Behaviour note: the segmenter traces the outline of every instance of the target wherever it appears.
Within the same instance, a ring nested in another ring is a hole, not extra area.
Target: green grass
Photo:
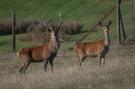
[[[0,50],[2,51],[7,50],[5,51],[10,51],[11,49],[10,50],[12,42],[11,36],[0,36],[0,40],[1,38],[0,43]]]
[[[8,16],[9,16],[10,13],[15,10],[18,16],[21,17],[32,17],[34,18],[41,17],[41,15],[45,14],[47,17],[52,18],[57,18],[56,14],[57,15],[60,11],[63,14],[64,18],[72,19],[73,18],[79,19],[81,17],[86,17],[84,18],[90,17],[91,13],[92,14],[91,12],[95,11],[97,15],[99,12],[100,11],[96,8],[102,8],[100,12],[105,11],[106,7],[107,7],[113,4],[115,2],[111,1],[103,0],[104,1],[96,0],[65,0],[28,0],[30,1],[24,0],[20,1],[16,0],[8,1],[10,0],[0,0],[1,4],[0,5],[0,9],[1,13],[0,17],[2,18]],[[101,6],[105,5],[104,6],[104,7]]]
[[[44,14],[47,19],[58,20],[57,14],[62,13],[62,17],[64,21],[71,20],[73,19],[76,20],[81,23],[84,24],[83,30],[86,31],[87,31],[91,30],[92,26],[107,12],[115,5],[115,0],[20,0],[22,1],[14,0],[11,1],[7,0],[0,0],[0,19],[12,18],[11,17],[12,10],[13,11],[15,11],[17,15],[17,18],[25,19],[29,18],[34,19],[41,19]],[[135,17],[133,17],[133,9],[132,0],[128,0],[128,1],[122,3],[122,8],[121,6],[122,11],[123,19],[127,36],[129,36],[135,32],[134,27],[135,29],[134,22]],[[117,24],[116,17],[116,11],[115,11],[104,21],[107,22],[109,21],[107,20],[112,20],[111,33],[110,32],[111,38],[111,42],[113,43],[117,41],[117,29],[116,22]],[[1,39],[0,42],[3,45],[0,45],[0,50],[2,51],[6,51],[11,50],[11,37],[9,36],[0,36]],[[103,38],[102,31],[100,31],[98,30],[102,28],[97,27],[98,31],[96,32],[91,33],[84,41],[92,41]],[[72,43],[75,41],[78,41],[81,37],[85,35],[85,33],[81,34],[80,34],[72,36],[70,41],[65,43],[65,44],[67,48],[71,48],[73,47]],[[27,43],[23,43],[19,42],[17,46],[20,48],[24,47],[28,45]],[[4,40],[5,38],[5,42]]]
[[[12,40],[12,35],[7,35],[5,36],[0,36],[0,40],[1,38],[0,43],[0,52],[12,52],[12,43],[13,45]],[[31,47],[35,45],[37,45],[37,43],[35,42],[30,42],[20,41],[19,39],[21,35],[17,35],[16,38],[16,50],[19,50],[20,48],[27,47]]]

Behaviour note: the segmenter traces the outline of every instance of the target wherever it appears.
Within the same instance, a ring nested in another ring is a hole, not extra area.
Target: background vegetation
[[[91,30],[91,28],[100,18],[114,6],[115,6],[115,0],[72,0],[27,0],[29,1],[25,0],[20,1],[16,0],[8,1],[10,0],[0,0],[0,18],[1,20],[6,19],[11,19],[11,14],[14,10],[15,11],[17,15],[17,19],[23,20],[30,19],[41,19],[44,14],[46,19],[58,21],[58,14],[61,13],[63,21],[75,20],[84,25],[83,27],[83,31],[87,31]],[[122,8],[121,6],[126,33],[128,36],[133,33],[135,33],[134,27],[133,2],[134,1],[130,0],[122,3]],[[112,20],[111,33],[111,38],[112,44],[114,41],[115,43],[117,38],[116,21],[116,11],[115,11],[103,22],[107,22],[108,20]],[[12,38],[9,34],[9,36],[0,36],[1,39],[0,42],[1,43],[5,45],[0,45],[0,49],[3,51],[10,51],[12,50],[10,45],[11,45]],[[103,38],[102,31],[100,30],[98,30],[102,28],[97,27],[97,32],[94,32],[87,37],[84,41],[92,41],[97,39],[101,39]],[[81,33],[81,34],[70,36],[71,39],[70,42],[66,43],[67,44],[67,48],[72,48],[72,46],[73,42],[78,40],[86,33]],[[27,44],[32,44],[27,42],[25,46],[25,42],[21,43],[20,41],[17,41],[17,49],[27,46]],[[6,41],[3,40],[5,39]]]

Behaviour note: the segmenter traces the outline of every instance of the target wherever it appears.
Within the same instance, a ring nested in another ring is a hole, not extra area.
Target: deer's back
[[[37,46],[29,48],[22,48],[19,52],[18,54],[20,58],[24,60],[24,58],[30,58],[30,60],[35,61],[42,61],[48,58],[50,54],[50,50],[48,44],[44,44],[44,45]]]
[[[75,48],[76,52],[83,54],[85,54],[85,56],[96,55],[102,52],[104,48],[104,40],[100,40],[95,42],[79,43],[75,45]]]

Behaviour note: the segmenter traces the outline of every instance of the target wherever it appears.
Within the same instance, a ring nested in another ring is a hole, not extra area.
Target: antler
[[[47,24],[47,20],[44,20],[44,16],[45,17],[44,15],[42,19],[44,21],[42,22],[46,29],[50,31],[52,30],[52,24],[50,28]]]
[[[60,13],[58,14],[59,20],[58,31],[60,29],[62,22],[62,14]]]
[[[101,20],[98,24],[100,26],[107,26],[111,25],[111,20],[107,23],[109,24],[102,24]]]

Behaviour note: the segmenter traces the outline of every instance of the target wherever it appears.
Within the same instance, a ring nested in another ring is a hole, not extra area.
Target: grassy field
[[[84,35],[88,33],[82,33],[75,35],[70,36],[71,40],[61,43],[60,49],[56,58],[54,61],[54,73],[51,73],[49,65],[46,74],[43,68],[43,63],[39,63],[31,64],[27,71],[25,77],[21,78],[18,71],[19,69],[20,63],[15,53],[12,53],[12,35],[0,36],[0,89],[134,89],[135,87],[135,54],[134,56],[135,50],[135,24],[134,26],[135,17],[133,17],[133,9],[132,0],[128,0],[122,3],[122,11],[125,28],[126,33],[128,37],[124,45],[119,46],[115,43],[117,43],[116,17],[116,12],[114,12],[104,21],[112,20],[111,30],[110,34],[111,40],[110,52],[106,57],[106,65],[99,68],[98,65],[98,58],[88,58],[84,61],[80,70],[77,68],[76,62],[77,58],[75,58],[73,50],[67,50],[73,48],[73,43],[78,40]],[[83,31],[89,31],[92,26],[115,4],[115,0],[20,0],[0,0],[0,19],[6,19],[11,17],[11,13],[15,10],[17,14],[18,18],[25,19],[41,19],[42,15],[45,15],[47,19],[58,20],[57,13],[62,13],[63,20],[65,21],[73,19],[85,25],[84,26]],[[96,32],[91,33],[84,41],[93,41],[97,39],[103,39],[102,29],[98,27]],[[17,35],[17,49],[17,50],[23,47],[27,47],[32,46],[38,44],[35,42],[23,42],[18,40],[23,34]]]
[[[26,70],[26,74],[22,79],[19,75],[18,69],[20,64],[18,58],[15,57],[15,54],[10,53],[6,54],[1,54],[0,67],[0,89],[134,89],[135,85],[134,86],[135,80],[135,68],[134,70],[135,64],[135,54],[134,56],[135,50],[135,46],[133,45],[129,45],[129,43],[127,47],[127,45],[123,46],[112,45],[110,48],[110,52],[109,53],[106,57],[106,65],[104,66],[98,67],[98,59],[96,58],[88,58],[84,61],[80,70],[78,68],[76,64],[76,59],[74,55],[73,51],[59,51],[58,55],[54,62],[54,73],[51,73],[49,65],[46,74],[44,71],[43,67],[43,63],[39,63],[31,64],[27,71]],[[134,42],[135,45],[135,40]]]

